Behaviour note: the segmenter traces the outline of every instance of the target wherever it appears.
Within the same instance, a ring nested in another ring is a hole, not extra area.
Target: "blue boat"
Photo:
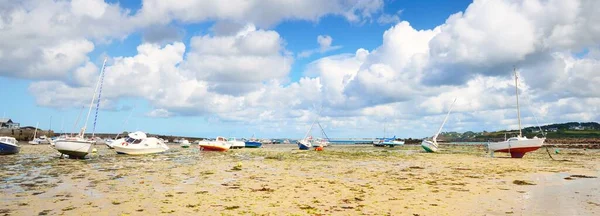
[[[396,140],[396,136],[392,137],[394,138],[385,138],[377,139],[377,141],[374,141],[373,146],[378,147],[393,147],[397,145],[404,145],[404,141],[398,141]]]
[[[304,139],[303,140],[299,140],[297,143],[299,148],[299,150],[309,150],[312,146],[312,145],[309,140]]]
[[[19,147],[15,138],[11,137],[0,137],[0,155],[16,154],[17,153],[20,151],[20,147]]]
[[[248,148],[260,148],[262,145],[262,143],[258,141],[245,141],[245,147]]]

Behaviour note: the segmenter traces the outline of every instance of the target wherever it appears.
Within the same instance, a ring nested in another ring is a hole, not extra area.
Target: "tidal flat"
[[[102,145],[96,146],[98,152],[83,160],[61,159],[56,151],[48,146],[23,144],[20,154],[0,156],[0,215],[146,215],[153,214],[176,215],[431,215],[600,215],[600,150],[561,149],[558,154],[551,148],[552,160],[544,148],[529,153],[522,159],[511,159],[508,154],[495,154],[494,158],[490,157],[482,146],[443,146],[444,150],[434,154],[426,153],[418,146],[409,145],[390,148],[378,148],[367,145],[333,145],[320,152],[297,150],[297,145],[266,145],[258,149],[238,149],[225,152],[200,152],[196,146],[186,149],[171,144],[169,151],[161,154],[137,156],[119,155]]]

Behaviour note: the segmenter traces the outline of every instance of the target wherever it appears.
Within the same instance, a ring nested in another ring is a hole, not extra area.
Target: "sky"
[[[455,98],[456,102],[443,131],[492,131],[518,128],[514,71],[518,74],[522,122],[524,126],[575,121],[600,121],[600,15],[600,2],[590,0],[477,0],[473,1],[343,0],[212,0],[192,1],[142,0],[136,1],[104,0],[25,0],[3,2],[0,6],[0,95],[3,100],[2,114],[23,126],[35,126],[60,132],[78,131],[88,121],[87,132],[111,133],[140,130],[149,133],[201,137],[241,137],[302,138],[316,118],[330,137],[382,137],[419,138],[431,136],[436,132]],[[87,113],[105,58],[106,60],[99,110],[96,119],[94,109]]]

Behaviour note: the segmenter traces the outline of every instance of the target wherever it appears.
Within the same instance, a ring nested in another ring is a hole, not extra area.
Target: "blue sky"
[[[222,10],[227,4],[211,10],[202,1],[183,7],[150,8],[154,1],[115,1],[85,0],[77,3],[65,1],[30,6],[27,16],[40,18],[45,13],[73,17],[63,24],[50,19],[29,19],[47,21],[49,28],[27,29],[27,24],[9,20],[11,30],[0,30],[0,38],[15,42],[0,44],[0,60],[9,66],[0,71],[1,96],[7,102],[2,113],[25,126],[39,123],[41,128],[48,128],[52,117],[52,129],[59,131],[64,120],[64,131],[71,131],[82,104],[87,104],[91,96],[76,94],[92,90],[104,56],[110,57],[107,72],[108,80],[121,80],[133,74],[160,78],[151,87],[137,82],[131,89],[107,80],[106,105],[100,111],[97,131],[114,133],[122,130],[124,121],[134,106],[132,116],[124,130],[141,130],[152,133],[203,137],[224,136],[247,137],[252,135],[274,137],[301,137],[316,114],[315,107],[324,106],[322,121],[332,137],[381,137],[382,122],[389,122],[389,132],[399,137],[424,137],[435,131],[452,97],[465,97],[457,105],[457,114],[450,119],[447,130],[476,131],[515,128],[515,120],[504,120],[514,114],[513,94],[506,90],[511,81],[509,64],[528,65],[521,68],[526,101],[534,105],[546,101],[535,111],[546,123],[561,121],[597,121],[595,111],[566,106],[564,102],[583,97],[587,99],[580,105],[595,106],[597,95],[581,93],[582,89],[572,88],[567,95],[552,85],[542,85],[535,82],[536,73],[548,73],[543,82],[553,83],[570,74],[591,73],[585,68],[596,67],[598,41],[597,32],[587,32],[592,36],[579,41],[575,33],[558,39],[547,30],[559,25],[540,21],[556,14],[527,14],[531,5],[499,1],[409,1],[405,0],[337,1],[312,7],[274,6],[265,1],[256,1],[238,14]],[[237,35],[218,35],[211,29],[220,23],[235,23]],[[232,47],[219,51],[202,50],[219,41],[234,41]],[[143,58],[137,49],[148,44],[148,52],[157,53],[158,59]],[[20,48],[14,45],[24,32],[36,39],[23,42],[30,45]],[[144,41],[153,28],[164,40],[160,42]],[[582,7],[563,6],[564,10],[585,17]],[[317,36],[329,36],[333,41],[325,47],[317,42]],[[425,88],[430,77],[446,77],[435,86]],[[574,78],[573,85],[584,86],[596,81]],[[48,56],[40,53],[62,54],[62,60],[43,60]],[[457,19],[446,23],[450,15],[465,11],[469,7],[468,15],[456,15]],[[24,5],[15,4],[5,17],[10,17]],[[567,25],[578,19],[557,17]],[[1,53],[21,53],[25,56],[9,57]],[[242,65],[247,59],[263,65]],[[540,56],[552,61],[548,64],[540,64]],[[242,47],[244,41],[261,47]],[[515,22],[514,30],[502,29],[511,23]],[[190,79],[189,88],[177,89]],[[529,125],[534,124],[530,116],[524,115]],[[551,3],[540,2],[541,7],[552,7]],[[573,50],[582,50],[586,53],[573,55]],[[307,51],[313,52],[307,58],[300,54]],[[293,62],[287,69],[278,64],[286,65],[286,61]],[[555,65],[549,72],[536,72],[549,69],[547,65]],[[548,41],[544,48],[537,41]],[[105,8],[105,10],[87,10],[91,8]],[[499,13],[489,13],[495,7]],[[392,18],[383,23],[382,17]],[[384,41],[385,31],[390,39]],[[245,34],[242,27],[251,29]],[[191,40],[199,40],[195,47]],[[53,28],[62,31],[48,32]],[[169,56],[176,58],[167,62]],[[207,60],[223,61],[214,63]]]

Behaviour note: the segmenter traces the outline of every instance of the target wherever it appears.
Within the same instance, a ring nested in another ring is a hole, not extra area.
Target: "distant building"
[[[585,127],[584,127],[580,125],[578,126],[570,126],[569,129],[572,130],[585,130]]]
[[[11,119],[7,118],[0,118],[0,128],[17,129],[21,128],[20,127],[20,124],[18,123],[13,122]]]
[[[549,128],[544,131],[548,132],[557,132],[558,130],[558,128],[552,127],[554,128]]]

